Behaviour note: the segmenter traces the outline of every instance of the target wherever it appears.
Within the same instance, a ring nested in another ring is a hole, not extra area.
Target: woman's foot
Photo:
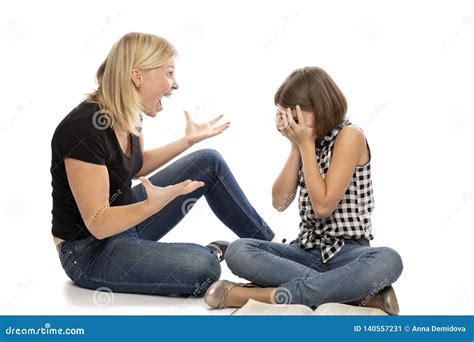
[[[230,243],[226,241],[218,240],[220,241],[216,241],[212,242],[206,246],[209,250],[217,256],[220,262],[224,260],[225,253]]]
[[[359,300],[355,302],[348,303],[346,304],[368,307],[378,308],[384,311],[390,315],[399,315],[399,307],[396,295],[394,290],[392,286],[388,286],[383,289],[379,292],[371,299],[365,299]]]

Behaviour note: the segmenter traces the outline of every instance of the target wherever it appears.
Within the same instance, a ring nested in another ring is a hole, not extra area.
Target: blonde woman
[[[396,251],[388,247],[371,247],[372,233],[371,216],[374,206],[371,176],[371,159],[369,147],[363,132],[346,118],[347,103],[343,94],[331,77],[322,68],[308,67],[292,72],[275,93],[277,130],[290,142],[291,150],[287,160],[273,186],[273,204],[277,210],[282,211],[288,207],[299,189],[300,234],[289,245],[253,239],[238,239],[229,246],[225,257],[227,264],[233,273],[254,283],[244,285],[222,280],[213,284],[206,294],[206,303],[215,308],[242,306],[250,298],[269,303],[289,303],[316,306],[328,302],[350,303],[378,307],[390,314],[398,314],[399,308],[392,284],[401,275],[403,267],[401,258]]]
[[[271,240],[274,234],[248,201],[220,154],[214,150],[207,149],[188,154],[148,178],[147,176],[198,142],[222,133],[229,127],[229,123],[217,125],[222,115],[205,124],[196,124],[185,111],[187,126],[183,137],[165,146],[144,151],[144,134],[141,128],[141,114],[153,117],[162,109],[161,97],[170,95],[179,88],[174,75],[176,50],[168,41],[155,35],[129,32],[113,46],[97,73],[98,89],[68,114],[57,127],[52,140],[52,184],[53,188],[52,231],[63,269],[69,278],[79,286],[94,289],[106,287],[112,291],[151,294],[201,294],[220,277],[220,264],[227,245],[219,241],[206,247],[190,243],[162,243],[158,241],[178,224],[196,200],[204,196],[213,212],[223,223],[240,237]],[[142,183],[132,188],[131,178],[140,179]],[[207,227],[196,227],[204,232]]]

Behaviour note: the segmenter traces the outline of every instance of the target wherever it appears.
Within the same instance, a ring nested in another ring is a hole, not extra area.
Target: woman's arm
[[[185,151],[193,145],[184,137],[179,139],[164,146],[153,149],[152,150],[144,151],[144,137],[142,132],[140,135],[140,140],[141,148],[143,152],[143,165],[141,169],[135,177],[136,178],[147,175],[153,172],[168,162]]]
[[[272,200],[274,208],[280,211],[284,211],[293,201],[295,197],[298,183],[298,177],[300,161],[300,153],[298,147],[291,143],[291,150],[284,166],[274,183],[272,189]]]
[[[161,167],[169,161],[182,153],[195,144],[203,140],[220,134],[229,127],[230,123],[228,122],[216,127],[214,125],[224,116],[221,115],[208,122],[199,124],[193,121],[190,115],[187,111],[184,111],[186,119],[186,127],[184,137],[177,140],[167,145],[150,150],[144,152],[144,137],[142,132],[140,135],[140,141],[141,149],[143,151],[143,166],[136,176],[136,178],[147,175]]]
[[[69,185],[83,220],[87,228],[96,238],[101,239],[109,237],[124,231],[134,226],[159,211],[177,196],[191,192],[204,185],[204,183],[189,180],[184,182],[162,188],[154,186],[145,178],[141,178],[147,194],[147,200],[128,205],[110,207],[109,200],[109,180],[106,166],[89,163],[75,159],[65,158],[65,166]]]

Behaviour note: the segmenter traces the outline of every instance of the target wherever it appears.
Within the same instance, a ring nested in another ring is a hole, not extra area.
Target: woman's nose
[[[179,87],[178,83],[175,81],[174,82],[172,86],[172,89],[177,90]]]

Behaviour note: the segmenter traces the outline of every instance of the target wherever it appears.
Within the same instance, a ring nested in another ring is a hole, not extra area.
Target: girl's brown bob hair
[[[316,135],[318,141],[326,135],[328,131],[337,126],[337,124],[345,119],[347,110],[347,103],[345,97],[342,92],[329,75],[322,69],[318,67],[305,67],[292,72],[278,89],[274,97],[274,103],[284,108],[295,108],[298,104],[302,110],[309,111],[314,114]]]

